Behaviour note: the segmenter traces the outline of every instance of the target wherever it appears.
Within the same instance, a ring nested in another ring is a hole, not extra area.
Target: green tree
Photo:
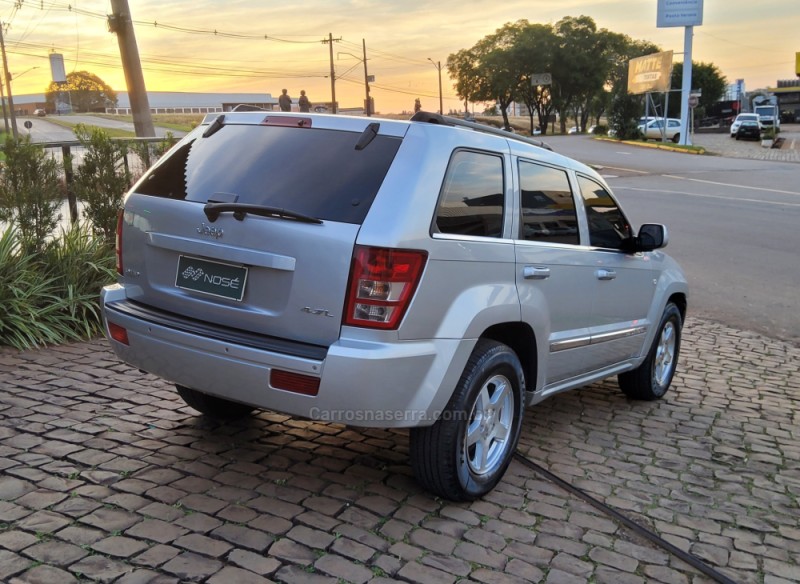
[[[512,58],[526,65],[517,92],[519,98],[526,105],[529,115],[531,135],[534,130],[533,114],[536,112],[542,133],[546,135],[549,123],[549,119],[554,109],[554,105],[551,95],[551,85],[533,85],[532,80],[532,75],[550,73],[552,69],[553,56],[557,43],[557,38],[552,26],[540,24],[531,24],[526,21],[518,21],[518,25],[522,27],[512,50]]]
[[[456,79],[455,88],[460,98],[469,101],[496,101],[500,108],[505,127],[510,127],[507,108],[516,99],[516,93],[526,65],[513,58],[513,47],[520,29],[518,25],[509,22],[492,34],[483,38],[471,48],[462,50],[448,57],[447,66],[450,76]]]
[[[101,235],[106,242],[113,242],[115,238],[118,212],[122,207],[123,196],[131,184],[131,175],[125,163],[127,152],[127,146],[124,142],[112,140],[101,128],[90,128],[79,123],[75,128],[76,137],[86,149],[82,163],[75,172],[74,187],[78,199],[84,202],[84,213],[91,222],[95,232]]]
[[[699,101],[699,106],[707,110],[722,98],[725,93],[727,82],[726,78],[714,64],[692,61],[692,89],[701,89],[701,94]],[[683,63],[676,63],[673,67],[671,78],[671,89],[682,89]],[[670,100],[670,117],[679,117],[680,111],[680,100]]]
[[[66,76],[67,80],[65,83],[51,82],[46,92],[46,101],[50,109],[55,110],[57,101],[64,101],[65,94],[75,111],[82,112],[101,111],[107,107],[114,107],[117,103],[117,93],[99,77],[86,71],[71,72]]]
[[[6,160],[0,176],[0,219],[15,224],[19,232],[19,240],[24,253],[36,253],[44,249],[60,218],[58,211],[61,205],[62,193],[58,172],[58,164],[53,158],[47,155],[41,147],[31,143],[28,135],[17,141],[7,135],[4,148]]]
[[[566,17],[555,24],[555,31],[558,38],[558,43],[553,60],[553,99],[560,118],[561,133],[566,133],[567,120],[570,113],[575,113],[576,123],[581,129],[585,129],[590,103],[593,97],[601,92],[608,78],[611,65],[606,58],[608,41],[606,31],[598,31],[594,19],[583,15],[579,17]]]

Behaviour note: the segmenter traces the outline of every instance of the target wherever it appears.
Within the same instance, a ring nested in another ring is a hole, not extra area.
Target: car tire
[[[680,138],[680,134],[675,134],[672,138],[672,142],[677,144],[679,142]]]
[[[737,134],[735,137],[736,140],[738,141],[740,138],[741,137]]]
[[[517,447],[521,430],[525,389],[525,378],[519,359],[514,351],[506,345],[489,339],[481,339],[473,351],[447,406],[432,426],[412,428],[410,435],[410,453],[412,469],[419,483],[430,492],[453,501],[472,501],[491,491],[503,476]]]
[[[621,389],[629,398],[650,401],[662,398],[668,390],[676,369],[680,348],[682,321],[682,314],[675,304],[670,302],[666,306],[660,322],[656,336],[646,358],[636,369],[618,375],[618,382]]]
[[[250,406],[203,393],[187,387],[175,384],[177,391],[180,396],[188,406],[209,417],[224,420],[231,420],[241,418],[250,414],[254,408]]]

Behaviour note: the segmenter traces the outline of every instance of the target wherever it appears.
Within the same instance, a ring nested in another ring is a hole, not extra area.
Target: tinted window
[[[282,208],[321,219],[361,224],[402,142],[399,138],[378,136],[363,150],[355,150],[360,133],[304,128],[234,125],[227,125],[207,138],[201,137],[205,126],[193,132],[161,161],[138,186],[138,193],[204,203],[215,198],[215,193],[227,193],[224,197],[218,195],[216,200],[252,204]]]
[[[436,218],[436,226],[440,232],[465,235],[491,237],[502,237],[502,232],[504,205],[504,188],[503,159],[499,156],[467,151],[458,151],[452,156],[445,178]]]
[[[579,175],[578,180],[587,216],[591,245],[596,247],[613,248],[617,249],[621,247],[621,242],[633,234],[630,226],[617,204],[606,190],[598,183]]]
[[[579,244],[579,233],[574,200],[566,171],[523,161],[519,161],[519,170],[521,189],[521,239],[569,244]]]

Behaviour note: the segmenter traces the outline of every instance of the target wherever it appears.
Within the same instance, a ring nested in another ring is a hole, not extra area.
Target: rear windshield
[[[401,143],[400,138],[379,135],[360,151],[355,149],[360,133],[318,129],[243,125],[226,125],[206,138],[201,137],[206,125],[196,129],[159,162],[138,185],[137,192],[148,195],[204,203],[212,200],[275,207],[325,220],[358,224],[362,223]]]

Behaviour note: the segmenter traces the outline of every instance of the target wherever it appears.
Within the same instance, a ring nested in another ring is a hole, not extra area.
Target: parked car
[[[639,124],[639,131],[645,139],[663,140],[662,139],[670,140],[675,143],[679,142],[680,137],[681,123],[679,119],[669,118],[656,118],[644,124]]]
[[[41,108],[33,110],[34,115],[40,117],[45,117],[46,115],[46,110],[44,109],[39,109]]]
[[[736,140],[745,139],[752,139],[756,140],[760,139],[761,131],[762,130],[758,121],[750,120],[745,120],[740,122],[735,136]]]
[[[760,120],[758,115],[754,113],[743,113],[737,115],[730,128],[730,134],[732,138],[737,137],[737,132],[742,123],[746,121],[754,121],[758,126],[761,130],[761,125]]]
[[[373,427],[410,427],[410,460],[416,478],[427,490],[453,500],[471,500],[488,493],[502,477],[518,444],[525,408],[558,393],[614,376],[629,398],[654,400],[668,392],[677,364],[689,289],[679,265],[662,251],[669,239],[664,225],[646,223],[636,232],[601,176],[590,167],[550,151],[540,141],[454,118],[419,111],[410,121],[295,113],[233,112],[209,115],[128,191],[117,228],[118,283],[102,289],[102,311],[106,333],[116,354],[135,369],[150,372],[173,383],[185,402],[200,413],[221,418],[240,417],[257,407],[326,422]]]

